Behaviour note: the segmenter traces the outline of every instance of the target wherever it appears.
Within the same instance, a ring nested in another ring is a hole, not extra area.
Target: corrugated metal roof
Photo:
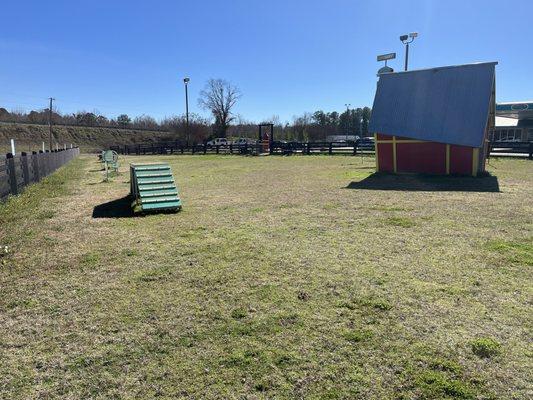
[[[375,132],[437,142],[475,147],[481,147],[488,117],[496,62],[490,62],[403,72],[382,74],[379,79],[369,127],[370,132]]]

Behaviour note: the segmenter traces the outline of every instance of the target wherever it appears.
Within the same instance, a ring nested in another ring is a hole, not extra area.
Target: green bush
[[[473,353],[480,357],[488,358],[496,355],[500,353],[500,349],[501,345],[496,341],[490,338],[479,338],[471,341],[471,346]]]

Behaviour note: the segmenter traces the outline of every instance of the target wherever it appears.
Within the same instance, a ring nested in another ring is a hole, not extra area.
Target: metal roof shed
[[[370,132],[375,132],[376,140],[376,158],[378,171],[444,174],[469,174],[476,175],[484,170],[486,151],[486,139],[489,128],[494,126],[495,92],[495,62],[490,62],[384,74],[380,75],[369,126]]]

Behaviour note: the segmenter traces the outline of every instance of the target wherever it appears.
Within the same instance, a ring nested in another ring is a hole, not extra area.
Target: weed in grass
[[[391,206],[374,205],[376,206],[369,207],[370,210],[374,210],[390,212],[408,211],[411,210],[403,207]]]
[[[299,318],[298,314],[294,313],[280,313],[282,314],[276,316],[277,322],[280,326],[285,327],[291,326],[296,324],[299,322]]]
[[[343,333],[343,338],[350,342],[355,343],[361,342],[369,339],[373,337],[373,332],[369,330],[363,330],[355,329]]]
[[[355,302],[351,301],[344,301],[339,304],[339,307],[348,309],[349,310],[354,310],[357,308],[357,304]]]
[[[322,208],[325,210],[333,210],[339,207],[341,205],[337,203],[326,203],[328,204],[324,204]]]
[[[366,298],[362,299],[359,301],[361,305],[368,307],[381,311],[387,311],[391,309],[392,309],[392,305],[386,300],[378,297],[379,298],[369,297],[371,298]]]
[[[55,210],[44,210],[44,211],[38,214],[37,214],[36,218],[40,220],[44,220],[53,218],[56,214],[57,214]]]
[[[417,224],[411,219],[406,217],[394,216],[395,217],[390,217],[385,220],[385,223],[389,225],[394,226],[406,228],[414,227]]]
[[[424,399],[442,399],[446,398],[457,399],[463,399],[467,400],[476,398],[475,393],[471,387],[460,380],[449,378],[444,373],[436,371],[425,371],[418,376],[415,382],[421,391]]]
[[[81,259],[81,263],[86,266],[95,266],[100,260],[100,254],[95,252],[90,252],[83,255],[82,255]]]
[[[160,281],[165,279],[169,276],[170,272],[170,268],[167,266],[158,266],[152,268],[138,271],[133,279],[140,283],[146,283]]]
[[[231,313],[231,317],[238,320],[243,319],[247,316],[247,311],[243,308],[235,308]]]
[[[233,352],[230,356],[222,360],[222,364],[229,367],[235,367],[243,369],[248,369],[249,366],[253,364],[264,360],[264,356],[260,351],[256,350],[249,350],[241,351],[243,350],[238,350]]]
[[[495,340],[491,338],[479,338],[474,340],[470,343],[473,353],[480,357],[485,358],[489,358],[500,354],[501,348],[500,343]]]
[[[134,257],[139,255],[139,253],[137,250],[126,248],[121,251],[121,254],[125,257]]]
[[[386,300],[382,298],[377,297],[367,297],[363,298],[357,299],[352,299],[348,301],[344,301],[339,304],[339,307],[348,309],[353,310],[364,308],[368,308],[380,311],[387,311],[391,309],[392,305]]]
[[[21,299],[15,299],[10,301],[6,304],[6,308],[9,309],[14,309],[18,308],[25,309],[30,309],[36,307],[39,303],[37,300],[28,298],[25,298]]]
[[[437,357],[429,361],[429,366],[434,370],[445,372],[449,372],[456,376],[460,375],[463,371],[463,367],[454,361],[448,359],[442,358]]]
[[[529,238],[528,240],[520,241],[514,241],[494,240],[487,243],[486,248],[501,255],[503,257],[513,263],[528,266],[533,266],[533,238]]]
[[[284,352],[279,350],[275,350],[275,353],[273,357],[273,361],[275,365],[279,367],[288,366],[297,362],[297,358],[296,354],[288,352]]]

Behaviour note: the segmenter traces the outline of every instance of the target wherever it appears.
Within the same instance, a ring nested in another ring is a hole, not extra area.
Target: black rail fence
[[[526,155],[529,160],[533,160],[533,141],[528,142],[491,142],[489,145],[489,156],[519,156],[526,157]]]
[[[25,186],[39,181],[53,172],[60,167],[79,155],[79,147],[61,150],[27,153],[23,152],[19,155],[14,155],[10,153],[0,156],[0,200],[11,194],[14,195],[21,193]]]
[[[110,146],[110,149],[125,155],[202,154],[228,154],[255,155],[268,153],[286,155],[297,154],[308,155],[325,154],[334,155],[338,154],[351,155],[373,155],[375,152],[373,143],[333,142],[280,142],[274,141],[270,146],[261,143],[217,145],[197,144],[188,146],[179,141],[169,141],[145,144],[121,145]],[[533,159],[533,142],[490,142],[489,147],[489,156],[513,156]]]
[[[274,142],[270,145],[266,145],[261,143],[216,145],[200,144],[196,144],[188,146],[178,141],[174,142],[165,142],[145,144],[125,145],[119,145],[111,146],[110,149],[115,151],[120,154],[129,155],[172,154],[224,154],[255,155],[267,153],[288,155],[293,154],[302,154],[306,155],[317,154],[327,154],[331,155],[336,154],[354,155],[361,154],[374,154],[374,150],[373,146],[342,142]]]

